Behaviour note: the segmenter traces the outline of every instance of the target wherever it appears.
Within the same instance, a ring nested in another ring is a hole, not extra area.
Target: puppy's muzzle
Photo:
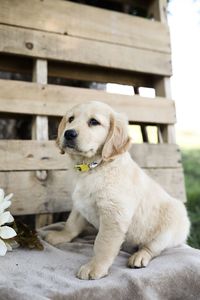
[[[78,135],[77,131],[73,129],[69,129],[71,130],[66,130],[64,134],[65,144],[67,147],[71,148],[75,148],[76,143],[76,139]]]

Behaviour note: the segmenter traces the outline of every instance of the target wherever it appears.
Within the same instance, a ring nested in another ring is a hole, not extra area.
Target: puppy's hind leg
[[[53,245],[55,245],[66,242],[69,242],[80,234],[85,228],[88,223],[79,212],[74,209],[73,208],[66,222],[64,229],[60,231],[50,231],[45,238],[46,241]]]
[[[150,242],[144,245],[135,253],[131,256],[130,257],[128,261],[128,267],[133,268],[139,268],[146,267],[149,263],[152,258],[157,256],[165,249],[171,246],[171,241],[172,235],[170,231],[167,231],[167,232],[159,234],[157,237]]]

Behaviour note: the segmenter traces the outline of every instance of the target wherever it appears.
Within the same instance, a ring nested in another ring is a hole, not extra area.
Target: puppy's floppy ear
[[[130,145],[131,141],[131,139],[128,134],[127,123],[127,121],[124,115],[117,113],[110,115],[110,129],[102,151],[102,157],[104,161],[109,161],[107,160],[113,159],[117,156],[127,151]]]
[[[66,117],[64,116],[61,121],[58,128],[58,133],[56,141],[57,146],[60,148],[60,152],[61,154],[65,154],[65,152],[61,145],[61,143],[60,139],[63,132],[66,126],[67,120],[66,122]]]

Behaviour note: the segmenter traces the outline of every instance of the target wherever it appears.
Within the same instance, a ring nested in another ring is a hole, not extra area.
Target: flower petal
[[[9,217],[8,223],[10,223],[14,222],[14,219],[12,215],[10,213],[10,219]]]
[[[13,197],[13,193],[12,193],[8,195],[4,198],[4,201],[8,201],[9,200]]]
[[[4,213],[4,209],[5,210],[11,205],[11,201],[2,201],[4,202],[0,202],[0,215],[3,211]]]
[[[0,256],[4,256],[6,254],[7,250],[7,248],[4,242],[0,239]]]
[[[2,189],[0,189],[0,201],[1,203],[4,199],[4,194],[5,196],[4,191],[3,189]]]
[[[14,219],[10,213],[9,211],[5,211],[7,212],[2,212],[4,213],[0,214],[0,226],[7,223],[10,223],[14,221]]]
[[[10,214],[9,221],[8,219],[7,223],[12,223],[14,220],[13,216]]]
[[[9,243],[5,242],[5,246],[6,245],[8,251],[12,251],[12,247]]]
[[[7,239],[12,238],[17,235],[14,229],[8,226],[2,226],[4,227],[0,227],[0,237],[3,239]]]

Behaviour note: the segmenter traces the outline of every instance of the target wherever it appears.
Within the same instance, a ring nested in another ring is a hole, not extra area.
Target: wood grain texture
[[[130,121],[141,122],[167,124],[172,124],[176,122],[174,102],[168,99],[157,97],[156,99],[146,98],[137,95],[129,96],[107,93],[103,91],[99,91],[90,89],[67,87],[52,85],[44,85],[40,84],[5,80],[0,80],[0,112],[9,113],[29,114],[36,115],[63,116],[70,108],[76,104],[95,100],[104,102],[110,105],[117,111],[125,113],[128,117]]]
[[[158,52],[151,50],[136,48],[120,45],[107,43],[84,38],[80,38],[28,29],[21,28],[4,25],[0,25],[0,53],[14,54],[44,59],[78,63],[96,66],[125,70],[134,71],[151,74],[167,76],[171,76],[171,67],[170,54],[162,52]]]
[[[154,85],[155,91],[157,96],[169,98],[171,98],[171,93],[170,78],[168,77],[164,77],[162,78],[158,78],[154,80]],[[161,125],[159,129],[161,137],[163,138],[159,139],[165,143],[172,143],[172,144],[176,143],[175,131],[175,127],[172,125],[167,125],[165,126]],[[163,2],[162,0],[161,2]]]
[[[103,83],[116,83],[128,85],[132,85],[146,87],[153,87],[153,80],[152,76],[148,74],[144,74],[132,71],[122,70],[118,69],[117,71],[114,69],[94,66],[74,64],[70,63],[61,63],[57,61],[49,61],[48,66],[49,76],[80,80],[100,82]],[[2,64],[0,60],[0,69]]]
[[[40,214],[37,214],[35,217],[35,228],[36,230],[45,226],[49,225],[53,223],[53,214],[49,213],[44,213]]]
[[[146,172],[165,189],[168,193],[184,202],[186,202],[186,193],[184,183],[184,177],[183,170],[182,168],[179,168],[175,169],[145,169]]]
[[[48,61],[48,77],[55,77],[85,81],[105,83],[114,83],[147,87],[153,87],[153,79],[151,75],[135,72],[123,70],[117,70],[109,68],[99,67],[80,64],[54,61]],[[1,54],[0,57],[0,71],[27,74],[32,74],[32,59],[27,57],[23,57]]]
[[[42,170],[67,170],[69,165],[69,159],[67,155],[61,155],[54,141],[39,141],[29,140],[25,141],[19,140],[0,140],[0,171]],[[176,168],[181,166],[181,157],[179,149],[177,145],[159,144],[133,144],[130,150],[131,155],[136,162],[142,167],[147,168]]]
[[[146,168],[176,168],[181,167],[181,155],[180,150],[178,146],[174,144],[150,144],[146,143],[140,144],[134,144],[134,142],[130,150],[130,152],[132,157],[141,167]]]
[[[42,1],[34,0],[1,0],[0,19],[0,23],[55,33],[63,35],[85,38],[92,40],[104,41],[104,42],[124,45],[139,48],[170,53],[169,38],[169,31],[167,25],[158,22],[113,11],[65,1],[55,0]]]
[[[149,13],[152,15],[154,19],[158,20],[163,24],[167,24],[167,1],[165,0],[153,0],[150,5],[149,9]],[[158,77],[154,79],[154,86],[157,97],[158,96],[164,97],[171,98],[171,94],[170,79],[169,77]],[[175,133],[175,129],[173,125],[161,125],[158,129],[158,138],[160,142],[169,143],[176,143]]]
[[[152,0],[149,6],[149,17],[151,17],[155,20],[162,22],[163,24],[167,24],[167,0]]]
[[[48,140],[48,117],[44,116],[35,116],[32,123],[32,139],[41,140]],[[48,79],[48,75],[47,62],[46,60],[37,59],[34,63],[33,74],[33,82],[41,84],[47,84]]]
[[[71,201],[71,183],[70,176],[68,171],[49,171],[47,179],[45,182],[39,181],[35,176],[35,171],[18,172],[0,172],[0,178],[1,186],[7,194],[13,191],[14,195],[11,208],[11,213],[15,215],[49,213],[67,211],[71,210],[72,206]],[[185,202],[185,192],[183,183],[183,172],[181,168],[174,168],[172,169],[145,169],[148,174],[160,184],[173,196]]]
[[[35,175],[35,171],[30,172],[29,171],[25,172],[0,172],[0,177],[1,187],[5,189],[6,193],[14,192],[14,196],[12,201],[11,212],[15,215],[33,214],[48,213],[65,211],[69,211],[71,209],[70,194],[70,180],[69,175],[67,171],[49,171],[46,181],[40,181]]]
[[[44,140],[48,140],[48,117],[46,116],[35,116],[32,121],[32,139],[35,139],[39,141]],[[43,84],[47,84],[48,78],[48,65],[47,60],[37,59],[34,62],[33,68],[32,81],[38,83]],[[51,224],[53,219],[53,215],[47,214],[37,214],[35,220],[35,228],[37,229],[44,226]],[[46,170],[38,170],[37,169],[36,174],[37,179],[42,180],[42,181],[46,180],[48,175]]]

